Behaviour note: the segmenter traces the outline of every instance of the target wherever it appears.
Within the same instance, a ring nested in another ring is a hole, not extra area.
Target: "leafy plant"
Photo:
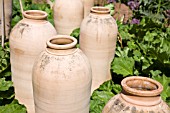
[[[166,28],[160,23],[159,22],[149,18],[143,18],[139,25],[135,24],[131,25],[123,25],[120,23],[118,23],[119,29],[120,34],[122,38],[124,48],[121,48],[120,45],[117,45],[116,54],[115,58],[112,63],[112,69],[114,77],[115,78],[116,76],[121,77],[131,76],[133,75],[151,77],[161,82],[164,87],[164,90],[162,94],[162,98],[168,102],[168,99],[170,96],[167,92],[167,90],[170,91],[169,86],[170,72],[167,70],[170,70],[170,37],[170,31],[169,33],[170,28]],[[166,82],[165,80],[166,77]]]
[[[108,101],[115,95],[121,91],[121,86],[118,84],[113,84],[115,83],[111,80],[109,81],[108,81],[102,84],[98,89],[94,91],[91,97],[90,104],[90,113],[101,113],[102,111],[102,110]]]
[[[48,15],[47,20],[53,24],[54,26],[53,16],[53,12],[51,8],[50,9],[50,5],[46,4],[32,4],[32,0],[22,0],[23,7],[24,11],[29,10],[41,10],[47,12]],[[19,2],[18,0],[13,0],[13,11],[12,18],[13,18],[11,23],[12,27],[22,19],[22,15]]]
[[[161,95],[164,101],[166,101],[170,106],[170,71],[169,73],[170,67],[170,28],[165,28],[163,23],[165,18],[163,14],[165,10],[170,9],[169,0],[139,0],[139,7],[135,7],[133,11],[133,17],[142,20],[136,24],[127,24],[125,25],[120,22],[117,22],[119,28],[119,32],[121,37],[123,41],[123,47],[119,44],[117,44],[116,53],[115,58],[112,63],[111,68],[113,79],[102,84],[98,89],[94,91],[91,97],[90,104],[90,113],[101,113],[103,108],[110,99],[115,95],[121,91],[120,81],[125,77],[130,76],[144,76],[152,78],[158,81],[163,85],[164,89]],[[9,45],[8,41],[5,44],[5,48],[0,47],[0,113],[26,113],[26,108],[18,103],[18,101],[14,99],[14,88],[11,81],[10,61],[9,52],[10,54]],[[49,5],[45,4],[32,4],[32,0],[22,0],[24,10],[41,10],[45,11],[49,14],[48,19],[54,26],[53,17],[53,12]],[[18,0],[13,0],[13,4],[12,27],[19,21],[22,19],[22,16]],[[105,0],[101,5],[105,5],[111,9],[111,15],[114,10],[114,5]],[[79,40],[80,29],[78,28],[73,31],[71,35],[75,37]],[[117,0],[117,2],[125,3],[126,4],[131,1],[136,1],[134,0]],[[130,2],[128,7],[131,7]]]
[[[9,57],[10,52],[9,47],[9,43],[7,42],[6,41],[5,46],[3,49],[0,45],[0,113],[26,113],[26,108],[22,105],[19,104],[14,98],[14,89],[13,84],[11,80],[11,76],[10,63],[10,55]]]

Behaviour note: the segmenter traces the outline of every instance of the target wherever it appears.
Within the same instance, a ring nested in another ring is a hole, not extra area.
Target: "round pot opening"
[[[66,35],[59,35],[55,36],[48,41],[47,42],[47,47],[53,49],[61,49],[59,50],[66,49],[70,49],[75,47],[77,43],[77,39],[76,39],[73,37]]]
[[[29,11],[24,11],[23,13],[24,17],[31,19],[39,20],[44,19],[46,19],[48,14],[46,12],[38,10],[27,10]]]
[[[138,79],[134,80],[130,80],[126,82],[128,83],[126,83],[128,87],[141,91],[148,91],[157,90],[158,88],[159,87],[155,84],[149,81],[141,80],[136,80]]]
[[[110,14],[110,9],[106,7],[92,7],[91,10],[92,13],[107,14]]]
[[[150,78],[144,77],[135,76],[131,77],[128,77],[122,80],[121,84],[124,91],[125,91],[130,94],[134,95],[143,96],[156,96],[160,95],[163,89],[163,86],[158,82]]]
[[[65,37],[61,38],[52,39],[49,41],[53,44],[60,45],[67,45],[74,42],[73,41],[72,39],[64,38]]]

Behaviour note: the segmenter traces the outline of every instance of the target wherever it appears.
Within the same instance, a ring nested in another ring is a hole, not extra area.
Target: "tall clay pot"
[[[26,105],[28,113],[34,113],[33,88],[32,90],[32,70],[35,58],[38,56],[41,51],[45,49],[46,45],[46,41],[52,36],[56,35],[56,31],[54,27],[46,20],[47,16],[47,13],[43,11],[33,10],[28,10],[30,11],[26,11],[23,13],[24,17],[13,29],[10,35],[10,56],[11,66],[12,76],[12,80],[14,84],[15,91],[15,95],[16,99],[18,99],[20,103]]]
[[[102,113],[170,113],[170,109],[166,103],[161,99],[160,95],[163,89],[163,86],[158,82],[152,79],[144,77],[128,77],[123,80],[122,81],[121,83],[123,90],[121,93],[115,96],[108,102],[104,108]]]
[[[84,18],[88,16],[90,12],[90,10],[94,5],[94,0],[83,0],[84,8]]]
[[[53,9],[54,7],[54,19],[55,27],[58,33],[59,34],[70,35],[73,30],[80,27],[82,21],[84,16],[83,9],[83,1],[81,0],[55,0],[55,3]]]
[[[111,79],[110,69],[110,65],[114,57],[116,44],[117,36],[117,31],[118,33],[116,21],[110,16],[110,12],[109,8],[101,7],[93,7],[91,10],[91,12],[83,21],[80,28],[80,47],[85,54],[86,54],[90,61],[92,68],[92,78],[93,76],[92,83],[92,91],[96,89],[104,82],[110,79]]]
[[[5,23],[5,32],[6,38],[8,38],[11,26],[12,12],[12,0],[4,0],[4,15],[5,21],[4,19]],[[2,29],[1,25],[3,20],[1,20],[2,18],[2,3],[1,5],[2,1],[1,3],[2,0],[0,0],[0,37],[2,35],[1,32],[2,34]]]
[[[69,36],[65,35],[57,35],[47,42],[47,46],[46,50],[41,53],[34,65],[33,72],[33,86],[35,105],[35,112],[38,113],[89,113],[89,109],[90,95],[92,78],[91,77],[91,72],[90,63],[89,63],[87,58],[80,49],[76,48],[75,48],[77,41],[74,37]]]

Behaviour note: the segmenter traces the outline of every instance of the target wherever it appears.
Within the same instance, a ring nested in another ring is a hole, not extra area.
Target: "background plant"
[[[119,32],[119,38],[122,39],[122,45],[117,42],[117,45],[115,57],[111,65],[111,69],[112,75],[113,80],[108,81],[102,84],[98,89],[94,91],[91,97],[90,104],[90,113],[101,113],[103,108],[108,101],[108,100],[121,91],[120,81],[124,78],[130,76],[143,76],[152,78],[160,82],[164,87],[164,89],[161,95],[164,101],[170,104],[170,72],[167,70],[170,70],[170,28],[165,26],[165,19],[168,18],[164,15],[164,11],[170,9],[169,0],[111,0],[109,1],[105,0],[103,5],[111,9],[111,15],[114,11],[114,4],[111,2],[118,2],[123,3],[130,7],[133,11],[132,23],[123,24],[121,21],[117,21]],[[26,109],[24,105],[20,105],[17,100],[14,99],[14,88],[11,81],[10,56],[9,43],[7,39],[4,48],[0,47],[0,113],[26,113]],[[53,25],[53,12],[49,5],[45,4],[32,4],[31,0],[22,0],[24,10],[42,10],[48,12],[48,19]],[[22,17],[18,0],[13,0],[13,4],[12,27],[16,25],[16,23],[22,19]],[[71,35],[79,39],[79,28],[75,30]]]

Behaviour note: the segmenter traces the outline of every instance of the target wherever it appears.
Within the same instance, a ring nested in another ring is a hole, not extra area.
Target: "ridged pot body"
[[[155,85],[155,83],[157,84],[161,84],[157,82],[154,82],[154,80],[149,81],[146,81],[150,79],[146,78],[142,78],[140,81],[141,77],[132,77],[131,81],[128,81],[124,84],[129,84],[129,86],[122,85],[123,89],[123,91],[110,99],[108,103],[105,106],[102,113],[170,113],[170,109],[168,105],[161,99],[160,94],[161,93],[163,89],[161,85]],[[130,86],[132,90],[127,90],[127,86],[128,87]]]
[[[25,105],[27,109],[28,113],[34,113],[34,102],[33,98],[32,79],[32,70],[34,62],[37,56],[44,50],[46,46],[46,42],[49,37],[51,37],[56,34],[55,28],[48,21],[44,20],[36,20],[32,19],[24,18],[16,24],[12,31],[10,35],[10,59],[11,63],[12,79],[14,85],[15,91],[15,98],[19,100],[20,103]]]
[[[90,14],[90,10],[94,5],[94,0],[83,0],[84,10],[84,18],[88,16]]]
[[[70,35],[74,29],[79,28],[83,19],[84,15],[83,10],[84,12],[83,8],[83,4],[82,0],[55,0],[54,7],[53,6],[54,14],[54,19],[55,27],[58,33],[59,34]]]
[[[117,35],[117,26],[116,22],[110,15],[110,14],[90,13],[83,21],[80,28],[80,47],[81,49],[86,55],[90,61],[92,69],[92,91],[93,91],[99,87],[102,83],[110,79],[111,79],[110,69],[110,65],[114,57],[116,45]]]
[[[4,16],[5,20],[5,34],[7,38],[8,38],[11,26],[12,12],[12,0],[4,0],[4,14],[5,18]],[[2,34],[2,27],[1,26],[2,22],[1,18],[2,20],[2,3],[1,5],[2,1],[3,0],[0,0],[0,22],[1,20],[0,27],[0,37]]]
[[[152,106],[145,106],[136,105],[132,103],[130,103],[123,99],[121,95],[119,94],[110,99],[106,106],[104,108],[102,113],[170,113],[170,109],[166,103],[162,100],[161,101],[159,104]],[[147,105],[147,101],[145,101],[145,104]]]
[[[80,49],[60,50],[55,50],[47,48],[46,51],[42,52],[40,56],[38,58],[34,66],[33,77],[33,89],[34,93],[35,109],[36,113],[89,113],[89,109],[90,95],[92,78],[91,77],[91,70],[90,65],[87,58]]]

